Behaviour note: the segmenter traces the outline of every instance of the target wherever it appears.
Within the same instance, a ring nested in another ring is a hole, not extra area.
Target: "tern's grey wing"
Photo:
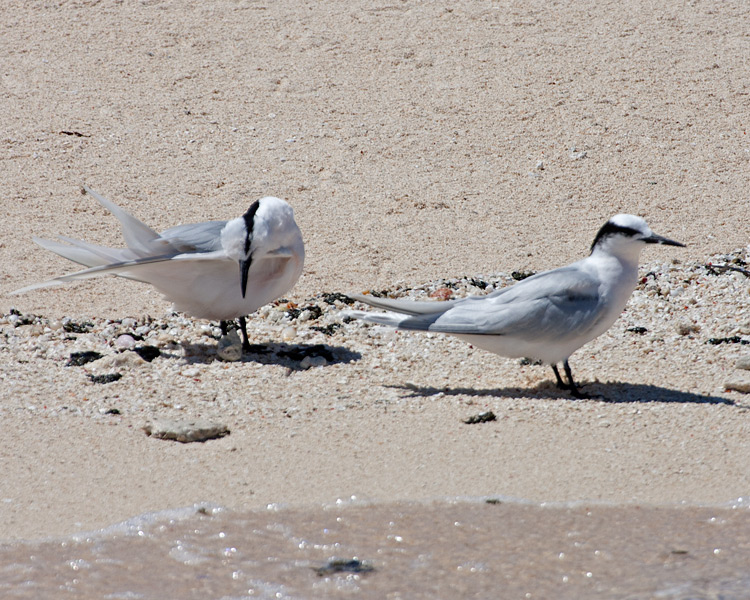
[[[134,252],[129,249],[117,249],[100,246],[64,236],[58,236],[58,241],[44,239],[36,237],[32,238],[34,242],[46,249],[72,261],[88,267],[97,266],[130,260],[137,258]]]
[[[120,222],[124,238],[128,247],[139,255],[144,255],[153,254],[154,250],[154,243],[159,239],[159,234],[126,211],[88,187],[84,186],[84,190],[98,201],[101,205],[112,213]]]
[[[407,300],[399,300],[375,297],[369,295],[349,294],[350,298],[370,305],[374,307],[409,315],[432,315],[446,311],[455,305],[455,301],[445,302],[423,302]]]
[[[583,332],[596,324],[606,308],[599,295],[599,281],[593,276],[575,267],[566,267],[536,275],[508,288],[484,297],[476,296],[459,301],[448,311],[440,315],[416,317],[402,321],[400,327],[459,334],[488,335],[518,335],[529,341],[548,338],[552,339],[575,330]]]
[[[225,221],[211,221],[199,223],[176,226],[166,230],[160,234],[160,238],[166,241],[179,252],[213,252],[221,249],[221,233],[227,222]]]
[[[203,264],[210,265],[213,260],[214,266],[218,261],[225,262],[233,262],[222,252],[213,252],[211,253],[188,253],[184,254],[142,258],[98,266],[61,276],[48,281],[32,285],[12,292],[13,295],[24,293],[32,290],[59,285],[68,282],[87,279],[111,274],[138,281],[149,283],[153,285],[161,284],[172,276],[176,269],[191,269]]]

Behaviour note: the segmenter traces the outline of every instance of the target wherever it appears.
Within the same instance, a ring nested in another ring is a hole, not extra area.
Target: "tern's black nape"
[[[248,254],[252,241],[255,219],[255,215],[260,205],[258,199],[252,203],[248,210],[243,216],[245,223],[246,235],[244,249],[245,255]],[[243,288],[243,297],[244,295],[244,286]]]
[[[601,227],[596,236],[591,246],[591,251],[606,238],[616,235],[621,235],[634,238],[643,234],[642,232],[636,229],[629,227],[616,224],[610,220]]]
[[[245,238],[244,247],[245,259],[240,261],[240,269],[241,289],[242,297],[245,298],[246,294],[249,270],[252,262],[252,258],[249,254],[250,247],[252,243],[256,212],[258,211],[260,204],[258,199],[250,205],[248,210],[243,216],[245,224]]]

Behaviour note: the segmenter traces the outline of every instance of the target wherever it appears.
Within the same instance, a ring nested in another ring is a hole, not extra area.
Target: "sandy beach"
[[[737,271],[712,271],[706,263],[743,265],[750,260],[748,51],[748,5],[740,1],[531,3],[514,1],[447,4],[411,2],[143,2],[6,2],[1,6],[0,155],[3,217],[0,223],[0,432],[0,541],[34,540],[106,527],[137,515],[209,502],[235,510],[257,510],[271,503],[307,510],[353,498],[375,504],[496,496],[539,503],[584,501],[624,507],[728,506],[750,496],[750,396],[726,385],[750,377],[737,363],[750,355],[750,278]],[[169,303],[147,285],[108,277],[10,297],[13,290],[75,270],[75,265],[36,246],[31,238],[64,235],[110,246],[122,245],[118,222],[81,190],[85,183],[159,231],[181,223],[235,218],[260,196],[277,195],[292,204],[306,243],[305,273],[284,300],[321,309],[320,317],[301,323],[275,305],[248,319],[251,342],[271,347],[230,364],[216,359],[212,324],[172,314]],[[654,231],[688,246],[647,248],[641,255],[643,282],[613,329],[573,355],[570,363],[582,384],[601,398],[576,401],[555,388],[551,369],[487,354],[455,339],[340,322],[345,303],[324,301],[323,294],[386,290],[397,296],[421,298],[448,281],[456,296],[481,292],[470,279],[507,285],[511,273],[550,269],[584,257],[600,225],[620,211],[644,216]],[[126,317],[148,329],[145,340],[162,351],[153,362],[121,365],[119,382],[94,384],[86,367],[65,367],[72,352],[90,350],[114,356],[113,340]],[[181,444],[148,437],[142,428],[160,418],[199,418],[223,422],[232,433],[205,443]],[[70,336],[52,325],[65,319],[92,326]],[[323,366],[300,365],[312,345],[318,345]],[[491,409],[496,421],[466,426],[466,418]],[[10,319],[11,308],[29,320]]]

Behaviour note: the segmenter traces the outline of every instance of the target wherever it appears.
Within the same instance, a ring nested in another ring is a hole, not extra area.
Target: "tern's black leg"
[[[242,340],[242,347],[243,351],[250,351],[251,349],[248,336],[245,317],[239,317],[239,326],[241,334]],[[220,321],[220,326],[223,336],[227,335],[229,328],[230,321]]]
[[[251,352],[251,347],[249,341],[247,330],[246,318],[242,315],[239,319],[240,330],[242,333],[243,340],[242,341],[242,347],[243,351],[247,352]]]
[[[571,370],[567,358],[563,363],[564,369],[569,382],[568,388],[573,396],[577,398],[588,398],[589,396],[579,390],[573,378]]]
[[[554,373],[556,377],[556,384],[558,388],[566,390],[570,389],[569,385],[565,384],[561,377],[556,364],[553,364],[552,367]]]

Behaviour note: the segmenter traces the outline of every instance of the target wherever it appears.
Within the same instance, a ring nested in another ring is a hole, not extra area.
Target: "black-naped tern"
[[[609,329],[621,313],[637,284],[639,254],[645,244],[684,245],[653,233],[644,220],[638,216],[621,214],[611,218],[597,233],[589,256],[570,265],[533,275],[512,286],[498,290],[485,296],[472,296],[448,302],[421,302],[387,299],[349,293],[350,298],[393,313],[374,313],[348,310],[347,315],[373,323],[387,325],[406,330],[419,330],[451,334],[487,351],[511,358],[525,357],[539,360],[552,366],[558,387],[569,390],[575,397],[585,397],[574,381],[568,361],[573,352]],[[564,382],[556,366],[562,362],[568,381]]]
[[[245,350],[249,347],[245,316],[289,291],[301,275],[305,253],[301,232],[294,219],[293,210],[285,200],[268,196],[254,202],[243,216],[229,221],[215,221],[175,226],[159,234],[121,208],[88,187],[83,188],[119,220],[127,247],[120,249],[104,247],[62,236],[56,241],[34,238],[37,244],[72,261],[90,268],[20,289],[15,294],[72,281],[110,274],[151,284],[174,304],[175,309],[196,317],[221,321],[222,330],[226,333],[228,321],[239,318]]]

